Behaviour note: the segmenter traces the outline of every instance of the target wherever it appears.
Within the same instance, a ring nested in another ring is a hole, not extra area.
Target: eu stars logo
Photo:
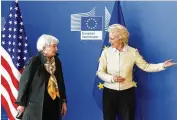
[[[102,40],[102,17],[98,17],[96,16],[94,17],[82,17],[81,20],[81,40]]]

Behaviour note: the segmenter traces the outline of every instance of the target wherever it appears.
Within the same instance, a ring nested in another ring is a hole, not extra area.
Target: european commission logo
[[[82,17],[81,20],[81,39],[84,40],[82,39],[87,40],[93,40],[93,39],[97,40],[101,40],[102,38],[102,17]]]
[[[71,15],[71,31],[79,31],[80,33],[80,39],[83,40],[102,40],[103,38],[102,39],[103,34],[103,30],[105,27],[105,31],[106,31],[109,24],[110,19],[110,15],[111,16],[106,7],[105,8],[105,22],[103,25],[103,16],[96,16],[95,13],[95,6],[92,10],[86,13],[82,13],[74,14]]]

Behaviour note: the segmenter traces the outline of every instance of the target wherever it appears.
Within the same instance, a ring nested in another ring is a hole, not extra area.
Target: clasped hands
[[[114,75],[113,77],[113,81],[116,82],[122,82],[126,79],[118,75]]]

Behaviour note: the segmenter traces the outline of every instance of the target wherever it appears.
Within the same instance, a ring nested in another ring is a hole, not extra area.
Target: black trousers
[[[120,120],[134,120],[135,97],[134,94],[134,88],[132,88],[125,90],[120,91],[109,89],[105,87],[104,86],[103,95],[103,102],[102,100],[103,106],[103,114],[104,120],[116,120],[117,116],[119,116]]]

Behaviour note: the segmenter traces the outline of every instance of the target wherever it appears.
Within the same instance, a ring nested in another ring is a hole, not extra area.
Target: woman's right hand
[[[17,110],[19,113],[23,113],[25,108],[24,106],[19,106],[18,105]]]
[[[121,76],[114,75],[116,76],[113,76],[114,83],[115,82],[122,82],[126,79],[121,77]]]

